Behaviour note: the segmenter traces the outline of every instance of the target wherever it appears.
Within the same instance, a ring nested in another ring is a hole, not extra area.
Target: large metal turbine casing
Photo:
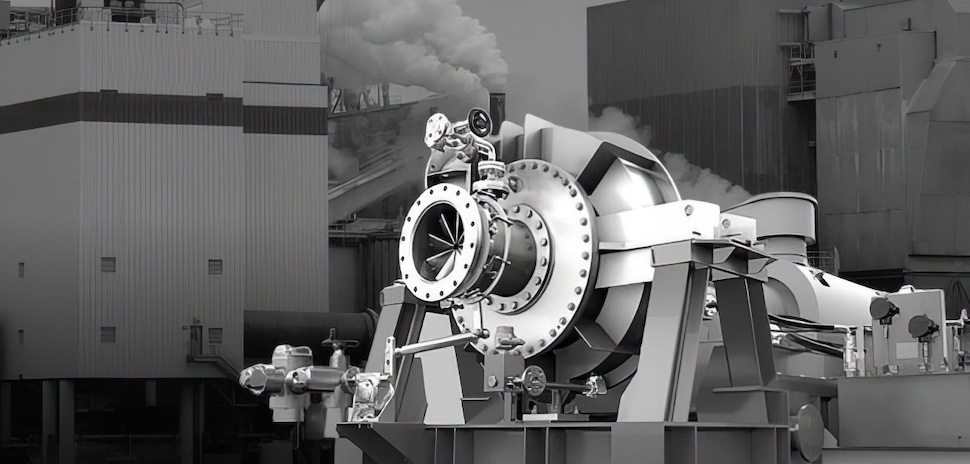
[[[631,358],[639,347],[650,287],[649,276],[623,276],[636,261],[641,274],[650,271],[650,252],[636,254],[634,243],[639,237],[662,234],[669,225],[673,236],[711,238],[720,220],[717,206],[699,202],[682,202],[668,171],[651,152],[628,138],[612,133],[587,133],[559,127],[529,115],[523,128],[505,122],[496,142],[506,149],[518,144],[524,159],[507,163],[505,177],[510,188],[505,198],[472,197],[466,178],[467,165],[436,152],[428,166],[427,188],[408,212],[402,232],[400,258],[403,281],[418,299],[451,305],[451,314],[460,330],[488,329],[494,334],[498,326],[512,326],[523,344],[515,349],[527,358],[555,353],[556,378],[563,381],[582,377],[592,372],[604,374],[611,386],[627,378],[636,368]],[[644,224],[638,212],[679,201],[665,211],[675,220],[670,224]],[[495,351],[493,340],[483,339],[473,345],[480,353]]]

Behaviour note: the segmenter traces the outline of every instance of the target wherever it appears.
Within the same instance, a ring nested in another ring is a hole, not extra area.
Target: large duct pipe
[[[310,347],[313,352],[315,365],[327,365],[332,352],[330,347],[322,347],[321,342],[328,338],[331,328],[336,329],[337,338],[343,340],[357,340],[359,346],[345,350],[352,364],[361,365],[365,362],[374,336],[377,315],[372,312],[356,313],[281,312],[275,311],[244,311],[244,356],[247,360],[268,361],[277,345],[285,344]]]

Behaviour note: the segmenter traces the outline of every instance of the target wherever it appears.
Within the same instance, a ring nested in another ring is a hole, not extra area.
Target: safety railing
[[[814,94],[816,90],[815,63],[814,44],[810,43],[795,43],[791,44],[785,44],[789,55],[789,75],[788,98],[790,101],[795,100],[802,100],[814,98]]]
[[[810,266],[820,269],[830,274],[835,275],[839,274],[840,261],[837,249],[830,251],[825,250],[821,251],[808,251],[808,261]]]
[[[115,6],[97,7],[80,7],[55,11],[51,13],[44,13],[24,11],[11,13],[11,26],[8,39],[40,32],[50,29],[84,22],[112,24],[152,24],[160,27],[212,32],[219,33],[223,32],[232,35],[243,30],[244,22],[241,14],[184,10],[181,4],[176,2],[141,2],[138,7]],[[134,4],[129,1],[120,4]]]

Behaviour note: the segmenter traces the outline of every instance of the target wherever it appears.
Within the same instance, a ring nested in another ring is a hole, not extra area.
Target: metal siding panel
[[[329,103],[327,87],[320,85],[282,85],[263,83],[254,83],[246,82],[244,86],[244,104],[249,105],[285,107],[310,107],[327,108]]]
[[[825,42],[817,44],[816,53],[816,65],[818,85],[817,95],[820,98],[900,87],[901,76],[899,34],[890,34],[881,36]]]
[[[224,328],[223,354],[236,363],[242,360],[241,317],[245,251],[242,237],[246,216],[243,205],[244,175],[240,129],[208,126],[168,126],[134,124],[82,123],[84,134],[82,148],[81,242],[80,271],[83,277],[80,291],[82,316],[87,319],[81,328],[82,377],[172,377],[221,375],[210,366],[186,365],[188,333],[183,328],[198,319],[203,326]],[[117,326],[117,344],[101,345],[98,338],[100,326]],[[207,258],[224,258],[224,275],[207,276]],[[117,273],[100,273],[100,257],[117,257]]]
[[[18,38],[0,47],[0,63],[3,63],[0,75],[0,106],[4,106],[53,96],[74,93],[81,89],[77,71],[81,65],[81,56],[79,52],[79,33],[76,27],[67,27],[52,35],[45,33]]]
[[[172,95],[204,95],[208,93],[220,93],[227,97],[242,97],[242,83],[239,78],[243,69],[243,57],[239,39],[225,34],[217,36],[210,33],[199,34],[179,29],[166,32],[151,25],[142,32],[143,26],[137,25],[126,28],[118,24],[86,24],[81,29],[80,39],[83,59],[81,65],[81,91],[117,90],[122,93],[138,93]]]
[[[248,239],[253,255],[248,272],[250,285],[247,290],[246,308],[250,310],[321,311],[327,308],[327,211],[326,156],[327,138],[323,136],[285,136],[258,134],[245,134],[245,152],[251,166],[248,171],[249,183],[252,187],[249,197],[252,226]]]
[[[244,80],[249,81],[285,83],[316,84],[321,84],[319,42],[318,38],[311,38],[304,41],[294,42],[275,40],[262,40],[251,37],[244,40],[245,54],[245,67]]]
[[[21,374],[25,379],[52,378],[77,375],[79,315],[76,296],[71,290],[77,288],[78,212],[78,156],[79,124],[73,123],[0,135],[0,214],[0,282],[0,377],[6,380],[17,379]],[[19,278],[18,265],[21,261],[26,264],[24,278]],[[19,330],[24,330],[24,346],[19,345]]]

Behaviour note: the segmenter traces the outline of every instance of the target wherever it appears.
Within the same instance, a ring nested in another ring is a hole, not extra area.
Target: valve
[[[332,356],[331,354],[329,365],[336,368],[347,369],[349,364],[349,360],[345,353],[345,348],[354,348],[360,345],[357,340],[342,340],[337,338],[336,329],[332,327],[329,332],[329,337],[320,343],[324,347],[329,346],[333,351]]]
[[[255,395],[272,395],[281,393],[283,389],[286,374],[284,370],[280,369],[268,364],[258,364],[242,370],[239,379],[239,384]]]

